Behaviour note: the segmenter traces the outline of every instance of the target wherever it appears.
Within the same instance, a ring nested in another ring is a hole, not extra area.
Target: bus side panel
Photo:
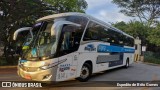
[[[126,63],[127,58],[129,58],[129,64],[132,64],[134,61],[134,56],[135,48],[134,47],[124,46],[124,48],[129,48],[134,49],[133,52],[128,53],[124,53],[124,58],[123,62],[124,60],[123,65],[127,64]]]
[[[78,51],[79,55],[77,69],[77,75],[75,76],[79,77],[80,76],[80,72],[83,65],[86,61],[90,60],[92,63],[92,73],[96,73],[102,71],[115,68],[122,66],[124,66],[126,63],[127,58],[129,58],[130,65],[132,62],[133,64],[133,55],[135,54],[131,53],[124,53],[131,49],[132,51],[132,48],[130,47],[123,47],[111,45],[109,43],[99,42],[88,42],[90,43],[86,43],[82,45],[81,45]]]
[[[74,54],[76,53],[70,53],[70,54],[59,57],[59,62],[64,60],[64,62],[58,65],[57,73],[56,77],[56,81],[63,81],[75,78],[76,74],[76,71],[77,67],[75,62],[73,65]]]
[[[129,60],[129,64],[132,64],[133,62],[134,54],[132,53],[124,53],[124,57],[123,64],[124,66],[126,63],[127,57]]]
[[[97,55],[96,53],[80,53],[78,59],[77,72],[76,78],[77,77],[79,77],[81,72],[81,69],[83,65],[86,61],[91,61],[92,63],[92,72],[94,73],[96,70],[96,66],[95,66]]]
[[[108,68],[108,63],[105,63],[97,64],[97,59],[99,55],[108,55],[108,53],[98,53],[97,50],[98,46],[102,43],[100,42],[91,42],[89,43],[88,43],[81,45],[78,51],[80,54],[79,55],[77,69],[77,77],[81,76],[80,75],[80,72],[82,67],[85,62],[89,60],[90,61],[92,62],[92,73],[95,73],[101,71],[109,69]],[[108,42],[107,45],[109,45]]]

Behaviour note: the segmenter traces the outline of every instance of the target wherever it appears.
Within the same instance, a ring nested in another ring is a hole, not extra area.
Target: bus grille
[[[26,67],[22,65],[19,67],[23,68],[21,69],[28,72],[33,72],[38,71],[38,67]]]

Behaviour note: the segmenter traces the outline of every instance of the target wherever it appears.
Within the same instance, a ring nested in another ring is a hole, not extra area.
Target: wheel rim
[[[83,66],[81,70],[81,72],[80,77],[84,79],[88,77],[89,75],[89,71],[88,67],[84,66]]]

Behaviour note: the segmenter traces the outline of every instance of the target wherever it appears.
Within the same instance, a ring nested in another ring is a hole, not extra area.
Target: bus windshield
[[[57,53],[61,54],[65,52],[69,53],[77,50],[78,49],[81,37],[87,22],[88,22],[88,19],[78,16],[67,16],[65,17],[59,17],[51,20],[45,21],[41,21],[41,22],[34,25],[33,30],[37,27],[34,27],[38,25],[38,30],[37,34],[34,34],[33,32],[33,39],[31,43],[29,45],[29,49],[27,49],[25,53],[24,52],[22,57],[27,60],[46,60],[52,58],[54,58],[57,54]],[[69,43],[72,42],[72,44]]]
[[[41,22],[40,26],[39,24],[38,26],[40,27],[38,31],[38,33],[34,34],[33,32],[34,36],[33,34],[34,38],[35,39],[31,42],[30,47],[24,54],[24,58],[28,60],[39,60],[40,58],[44,58],[52,56],[55,54],[56,46],[56,33],[54,29],[53,31],[54,35],[51,36],[51,29],[54,25],[54,22],[52,21],[50,22]],[[38,24],[34,25],[33,29],[34,31],[34,28],[38,28],[35,26]]]

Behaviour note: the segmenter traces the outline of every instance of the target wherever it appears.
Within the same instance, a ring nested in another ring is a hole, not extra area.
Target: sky
[[[87,14],[92,16],[103,21],[108,23],[112,23],[112,22],[114,23],[122,21],[127,22],[134,19],[134,18],[126,16],[122,13],[119,12],[120,8],[115,4],[114,5],[111,1],[113,0],[86,0],[88,4],[88,7],[86,11]]]

